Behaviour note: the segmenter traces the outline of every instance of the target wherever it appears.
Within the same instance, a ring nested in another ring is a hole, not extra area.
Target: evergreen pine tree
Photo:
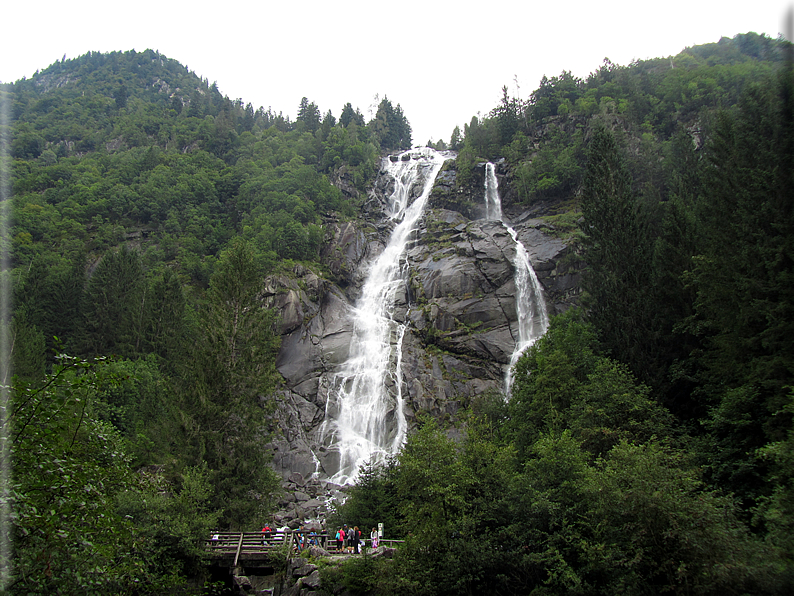
[[[616,359],[627,364],[640,379],[647,380],[654,357],[654,344],[655,334],[649,292],[651,277],[651,260],[650,245],[631,188],[631,181],[613,134],[600,125],[595,131],[590,142],[587,167],[584,180],[582,204],[585,259],[587,266],[582,285],[586,293],[585,302],[589,318],[594,324],[603,347]]]
[[[88,282],[84,302],[83,353],[91,355],[107,355],[116,354],[129,357],[139,353],[142,347],[143,327],[146,304],[146,287],[141,259],[138,251],[123,247],[119,250],[107,252],[100,261]]]
[[[176,448],[185,449],[185,458],[194,465],[207,465],[213,485],[215,507],[224,511],[223,520],[228,527],[244,528],[265,514],[277,482],[265,446],[268,435],[266,406],[276,380],[275,361],[280,339],[274,332],[275,313],[261,305],[259,296],[264,270],[258,266],[255,252],[249,243],[238,238],[222,253],[218,268],[211,279],[207,305],[199,312],[195,348],[186,354],[185,384],[182,397],[184,442]]]
[[[791,412],[786,410],[794,380],[794,253],[793,247],[791,168],[793,161],[791,134],[792,107],[789,78],[785,74],[779,84],[749,85],[735,114],[720,113],[710,147],[711,162],[703,195],[698,207],[700,246],[688,278],[696,293],[693,316],[688,321],[691,332],[697,334],[705,346],[696,359],[700,369],[701,395],[710,409],[706,424],[713,442],[708,454],[713,481],[735,492],[748,506],[767,494],[762,478],[766,472],[756,451],[771,441],[782,441],[791,426]]]

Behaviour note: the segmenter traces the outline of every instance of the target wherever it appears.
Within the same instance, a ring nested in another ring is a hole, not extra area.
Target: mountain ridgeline
[[[399,105],[384,97],[370,121],[348,102],[335,114],[303,97],[295,119],[222,96],[215,85],[155,51],[95,53],[60,62],[0,90],[12,119],[5,130],[13,219],[6,242],[14,308],[4,324],[12,355],[0,372],[12,389],[5,430],[14,463],[11,492],[13,564],[1,579],[9,593],[206,594],[203,540],[214,529],[255,529],[269,522],[296,527],[310,520],[372,527],[384,521],[390,537],[407,539],[393,558],[354,559],[321,573],[325,589],[373,594],[690,594],[788,594],[794,586],[794,435],[792,428],[794,373],[794,83],[789,43],[749,33],[662,58],[602,67],[583,80],[565,72],[543,80],[527,100],[511,97],[505,86],[500,104],[432,146],[412,148],[411,128]],[[346,482],[347,500],[328,505]]]

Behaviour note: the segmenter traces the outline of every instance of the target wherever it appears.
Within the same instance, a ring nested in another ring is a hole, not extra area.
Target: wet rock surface
[[[421,411],[453,425],[460,410],[485,391],[501,391],[505,370],[517,338],[516,293],[512,261],[516,247],[503,223],[484,220],[484,163],[475,168],[471,184],[458,188],[454,161],[442,170],[405,256],[405,281],[395,304],[395,318],[408,324],[402,348],[404,412],[410,426]],[[276,366],[283,378],[276,415],[280,431],[272,444],[275,469],[284,477],[284,491],[295,499],[280,503],[279,521],[293,528],[303,520],[320,519],[340,487],[311,478],[328,478],[338,464],[339,456],[325,435],[326,423],[335,414],[333,400],[329,400],[340,366],[346,361],[353,332],[353,312],[370,264],[383,249],[394,224],[386,218],[386,200],[394,184],[385,174],[377,180],[364,205],[362,221],[344,222],[328,219],[322,258],[328,269],[323,273],[297,265],[291,275],[272,276],[265,284],[264,300],[281,312],[282,343]],[[543,220],[543,205],[525,209],[510,202],[511,190],[503,168],[498,168],[504,211],[526,249],[543,289],[549,315],[564,311],[578,300],[581,264],[573,247],[557,236],[554,228]],[[291,478],[296,473],[304,484]]]
[[[345,487],[312,477],[305,477],[300,473],[292,471],[282,483],[282,495],[277,502],[278,510],[272,515],[272,519],[264,521],[275,528],[281,529],[286,528],[293,530],[302,529],[310,531],[322,532],[326,530],[326,517],[333,508],[335,502],[342,502],[345,497]]]

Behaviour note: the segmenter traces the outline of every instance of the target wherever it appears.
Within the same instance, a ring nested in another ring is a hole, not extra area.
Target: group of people
[[[335,537],[337,544],[337,549],[342,552],[346,552],[356,554],[360,554],[366,545],[366,538],[362,539],[362,534],[357,525],[350,529],[346,524],[337,531]],[[379,534],[377,528],[372,528],[370,536],[370,545],[372,549],[378,548],[379,538]]]
[[[344,525],[336,533],[335,537],[338,551],[353,554],[361,554],[367,545],[366,540],[357,526],[351,527]],[[293,533],[294,546],[299,551],[312,546],[325,546],[325,533],[319,534],[313,530],[309,531],[302,527],[299,531]],[[262,529],[263,545],[267,546],[273,540],[282,541],[283,533],[266,525]],[[373,549],[378,549],[380,536],[377,528],[371,529],[369,546]],[[328,538],[332,538],[329,533]]]
[[[312,546],[319,546],[319,536],[316,531],[312,530],[311,531],[301,528],[300,531],[294,534],[296,547],[299,552]]]
[[[294,546],[300,551],[311,546],[320,546],[320,535],[314,530],[310,531],[302,526],[299,530],[292,533]],[[267,546],[274,534],[278,534],[277,540],[283,540],[283,535],[280,531],[271,529],[269,525],[265,525],[262,530],[263,540],[263,545]]]

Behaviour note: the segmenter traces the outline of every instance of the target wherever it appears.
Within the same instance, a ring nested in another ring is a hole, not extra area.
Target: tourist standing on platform
[[[377,528],[373,527],[371,533],[370,538],[371,536],[371,546],[373,550],[378,548],[379,544],[379,534]]]

